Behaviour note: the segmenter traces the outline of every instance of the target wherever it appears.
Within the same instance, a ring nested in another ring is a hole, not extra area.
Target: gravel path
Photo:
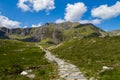
[[[51,55],[51,51],[50,53],[49,51],[42,48],[42,46],[38,45],[40,48],[46,52],[45,57],[50,61],[51,61],[55,62],[58,66],[59,73],[60,77],[66,80],[87,80],[77,67],[74,65],[64,61],[64,60],[57,58],[52,54]]]

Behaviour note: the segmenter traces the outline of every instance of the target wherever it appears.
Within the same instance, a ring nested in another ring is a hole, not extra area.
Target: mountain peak
[[[82,24],[75,22],[65,22],[57,24],[55,23],[47,23],[41,27],[31,28],[23,28],[25,29],[21,28],[10,29],[4,28],[0,28],[1,31],[5,32],[5,36],[6,35],[10,37],[10,39],[14,39],[12,38],[24,41],[41,41],[47,38],[51,38],[49,39],[51,40],[55,43],[60,43],[62,41],[72,39],[76,37],[77,38],[92,37],[98,37],[102,35],[102,33],[105,33],[105,31],[104,31],[90,23],[86,24]]]

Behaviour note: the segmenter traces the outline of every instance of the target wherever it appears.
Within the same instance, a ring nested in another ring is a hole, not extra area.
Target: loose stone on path
[[[45,57],[50,61],[51,61],[55,62],[58,66],[59,73],[60,77],[66,80],[87,80],[87,78],[85,78],[83,74],[82,75],[82,71],[81,73],[80,70],[74,65],[64,61],[65,60],[60,59],[56,57],[52,54],[51,55],[51,51],[50,53],[49,51],[42,48],[43,47],[38,45],[40,48],[46,52]]]

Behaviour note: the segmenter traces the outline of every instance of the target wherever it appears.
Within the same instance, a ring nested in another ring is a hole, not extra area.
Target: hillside
[[[104,46],[106,42],[103,41],[106,40],[110,41],[109,40],[106,32],[97,27],[92,24],[84,24],[76,23],[66,22],[58,24],[52,23],[47,23],[44,25],[40,27],[32,28],[22,28],[8,29],[4,27],[0,27],[0,51],[1,59],[0,66],[1,64],[0,71],[0,77],[1,75],[0,79],[9,80],[11,79],[16,80],[21,80],[26,79],[24,80],[30,79],[23,76],[22,76],[19,74],[23,71],[31,70],[32,68],[32,72],[29,74],[34,74],[35,76],[35,80],[41,79],[42,80],[49,80],[55,78],[59,77],[58,76],[56,65],[52,63],[48,63],[46,59],[44,57],[45,53],[38,48],[35,44],[36,43],[29,43],[32,42],[39,42],[38,44],[42,45],[44,48],[47,47],[52,46],[60,43],[64,44],[52,51],[56,54],[61,58],[68,60],[70,60],[70,62],[74,64],[85,74],[86,74],[87,77],[95,76],[96,78],[96,70],[100,70],[100,69],[103,64],[100,64],[99,67],[96,65],[92,64],[86,61],[94,61],[95,64],[95,59],[97,59],[92,56],[100,53],[96,53],[98,48],[98,52],[100,52],[99,47],[100,49],[104,48],[106,46]],[[98,44],[94,45],[92,44],[96,43],[97,40],[100,41],[100,42],[104,47],[101,48],[101,45]],[[91,57],[90,54],[86,54],[89,52],[93,53],[93,54]],[[100,55],[100,59],[104,58],[102,54],[102,56]],[[82,46],[86,46],[89,48],[84,47]],[[56,72],[53,71],[56,70]],[[110,46],[109,44],[108,47]],[[106,52],[107,53],[110,51]],[[82,54],[77,54],[80,53]],[[45,66],[44,68],[42,67]],[[87,67],[90,66],[92,67]]]
[[[57,24],[53,23],[47,23],[44,25],[40,27],[34,28],[23,28],[9,29],[2,27],[0,27],[0,31],[5,32],[3,33],[11,39],[14,39],[27,42],[38,42],[48,38],[51,39],[51,42],[57,44],[63,41],[65,41],[69,39],[77,38],[90,37],[105,37],[106,33],[106,32],[100,29],[92,24],[84,24],[68,22],[64,22],[64,23]],[[2,36],[4,36],[3,34]]]
[[[93,77],[97,78],[99,80],[120,80],[120,49],[120,37],[108,37],[104,38],[85,38],[80,40],[78,39],[70,40],[63,43],[62,44],[62,45],[52,50],[53,53],[58,57],[66,60],[67,61],[72,63],[78,67],[88,78]]]
[[[0,38],[0,80],[32,80],[29,78],[34,78],[34,80],[49,80],[57,77],[57,72],[55,72],[53,71],[57,69],[56,68],[54,64],[53,63],[49,63],[44,57],[45,52],[44,52],[38,47],[33,43],[26,43],[13,40],[1,40]],[[28,75],[26,76],[20,74],[24,71],[27,71],[28,73]]]
[[[6,34],[6,33],[0,30],[0,39],[9,39],[9,38]]]
[[[110,31],[107,33],[111,36],[120,36],[120,30],[112,30],[114,31]]]
[[[120,76],[120,56],[120,41],[119,43],[120,38],[119,36],[113,37],[109,37],[108,35],[119,33],[119,30],[114,32],[115,31],[111,32],[108,33],[95,26],[92,24],[84,24],[76,23],[67,22],[58,24],[52,23],[47,23],[44,25],[40,27],[32,28],[21,28],[9,29],[2,27],[0,27],[0,60],[0,66],[1,64],[0,71],[0,79],[5,80],[29,80],[29,78],[25,76],[20,75],[22,71],[32,70],[33,71],[29,73],[35,75],[35,80],[49,80],[54,78],[54,79],[58,78],[58,74],[56,65],[50,62],[50,64],[44,57],[45,53],[36,46],[35,43],[31,43],[31,42],[35,42],[38,44],[42,45],[44,48],[53,46],[52,50],[51,50],[53,54],[60,58],[62,61],[62,59],[69,63],[70,63],[78,67],[83,74],[85,74],[85,77],[89,78],[93,78],[93,77],[99,80],[113,80],[120,79],[119,74]],[[61,44],[56,46],[58,47],[55,47],[55,45],[60,43]]]

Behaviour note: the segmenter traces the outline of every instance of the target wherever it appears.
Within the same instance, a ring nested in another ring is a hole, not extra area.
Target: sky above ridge
[[[48,22],[50,22],[59,23],[68,21],[73,22],[88,23],[92,23],[97,26],[106,31],[120,29],[120,0],[0,0],[0,26],[3,26],[8,28],[27,27],[33,27],[40,26]]]

